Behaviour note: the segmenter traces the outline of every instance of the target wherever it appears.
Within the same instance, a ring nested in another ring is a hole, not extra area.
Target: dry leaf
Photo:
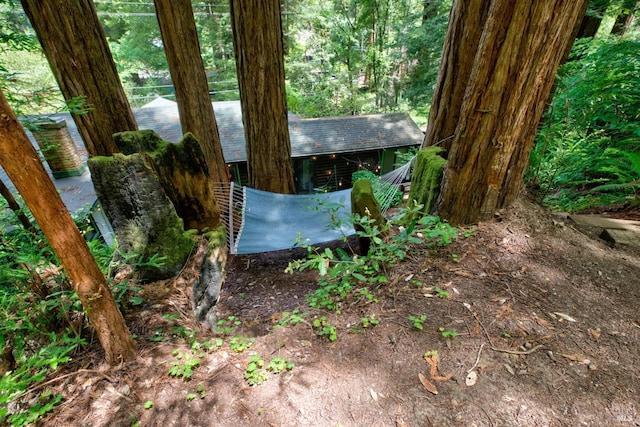
[[[418,374],[420,380],[422,384],[425,388],[426,390],[435,395],[439,394],[438,393],[437,388],[421,373]]]
[[[601,332],[598,330],[593,329],[589,328],[588,331],[590,334],[596,341],[599,340],[600,336],[601,336]]]
[[[377,402],[378,400],[378,394],[372,389],[370,389],[370,394],[373,399],[373,400]]]
[[[396,418],[396,427],[409,427],[409,425],[401,418]]]
[[[467,375],[467,376],[465,380],[465,384],[468,386],[472,386],[476,384],[477,380],[477,373],[474,371],[470,371]]]

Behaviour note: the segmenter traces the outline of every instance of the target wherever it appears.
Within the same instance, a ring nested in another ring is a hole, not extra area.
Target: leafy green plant
[[[447,298],[449,294],[448,291],[442,289],[438,287],[435,287],[434,290],[435,294],[440,298],[443,299]]]
[[[379,324],[380,322],[375,316],[375,314],[371,314],[370,316],[362,317],[360,322],[363,328],[366,328],[374,326]]]
[[[191,379],[194,370],[199,366],[201,361],[204,356],[204,353],[195,353],[191,351],[182,351],[177,349],[172,352],[177,361],[172,361],[172,364],[168,372],[171,377],[180,377],[186,381]]]
[[[241,336],[235,336],[230,339],[230,349],[236,352],[242,352],[252,346],[256,338]]]
[[[210,352],[218,349],[223,346],[224,340],[221,338],[210,339],[205,341],[201,343],[196,340],[193,341],[191,345],[192,350],[196,351],[201,349]]]
[[[154,402],[151,400],[146,400],[144,404],[144,409],[150,409],[154,406]]]
[[[332,342],[336,340],[337,336],[336,327],[329,322],[326,318],[326,316],[322,316],[322,317],[314,319],[312,323],[313,328],[316,330],[316,334],[321,337],[327,337],[328,340]]]
[[[423,216],[420,205],[415,205],[401,210],[392,220],[381,228],[368,217],[354,216],[351,221],[359,226],[359,237],[370,239],[371,247],[367,255],[359,256],[350,247],[348,251],[341,248],[323,250],[307,245],[307,259],[296,260],[290,263],[285,271],[289,273],[310,269],[316,269],[320,276],[317,289],[306,297],[308,302],[314,308],[333,310],[339,310],[344,301],[349,300],[368,303],[377,301],[375,294],[371,288],[387,284],[387,267],[405,259],[411,245],[425,243],[432,245],[442,245],[450,243],[457,236],[458,230],[432,216]],[[333,207],[328,207],[330,214]]]
[[[240,326],[243,322],[235,316],[231,315],[226,318],[221,318],[217,320],[216,325],[216,333],[223,335],[231,335],[236,327]]]
[[[459,332],[451,330],[449,330],[443,327],[441,327],[437,330],[440,332],[443,337],[448,339],[450,338],[454,338],[459,335]]]
[[[274,374],[278,374],[284,371],[292,370],[296,365],[292,362],[288,361],[285,359],[280,357],[276,357],[270,361],[266,369]]]
[[[277,322],[277,326],[296,325],[296,324],[306,322],[306,317],[309,313],[301,313],[300,310],[296,308],[290,312],[285,311],[281,313],[280,317]]]
[[[61,395],[48,393],[32,396],[27,392],[62,365],[70,361],[74,354],[86,346],[87,326],[84,310],[67,277],[58,267],[58,261],[38,229],[26,229],[14,212],[6,208],[6,201],[0,198],[0,266],[0,319],[0,348],[7,346],[18,363],[16,367],[0,379],[0,424],[8,423],[17,426],[35,423],[63,399]],[[95,253],[103,272],[111,259],[111,252],[103,245],[89,242],[90,249]],[[89,231],[85,221],[75,217],[83,234],[88,235]],[[29,213],[25,210],[24,214],[33,223]],[[9,405],[17,399],[21,403]]]
[[[193,400],[197,397],[201,398],[199,399],[203,399],[206,397],[207,393],[205,390],[203,385],[198,385],[196,389],[196,393],[188,393],[185,398],[189,401]]]
[[[424,328],[424,322],[426,321],[427,317],[426,315],[415,316],[413,315],[409,315],[408,318],[412,323],[414,328],[419,330],[423,330]]]
[[[264,369],[265,361],[260,357],[262,356],[255,354],[257,355],[252,355],[245,371],[244,378],[248,384],[252,386],[261,384],[268,379],[268,375],[266,370]]]

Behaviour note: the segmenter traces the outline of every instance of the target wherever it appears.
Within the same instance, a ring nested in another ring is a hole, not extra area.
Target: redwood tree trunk
[[[447,122],[446,133],[439,132],[437,128],[432,130],[441,139],[452,136],[437,212],[453,224],[467,224],[491,218],[496,210],[511,203],[519,192],[538,123],[546,106],[546,101],[551,90],[557,68],[572,38],[572,30],[576,21],[582,18],[585,0],[570,2],[559,0],[544,0],[533,2],[524,2],[509,0],[493,0],[475,8],[468,7],[466,0],[455,0],[451,14],[451,23],[467,23],[446,38],[442,67],[452,67],[451,71],[440,72],[438,87],[442,90],[434,102],[434,127],[443,127]],[[448,86],[441,80],[458,69],[468,68],[465,62],[468,58],[474,58],[462,94],[452,95],[456,86],[454,77]],[[463,41],[468,34],[476,34],[478,24],[481,28],[476,49],[472,41]],[[457,119],[438,118],[438,111],[444,108]],[[450,103],[445,107],[439,106],[444,102]]]
[[[154,0],[158,20],[163,40],[167,60],[171,74],[179,110],[181,124],[183,133],[191,132],[199,142],[206,159],[213,182],[228,184],[229,180],[212,103],[209,96],[209,90],[200,48],[192,7],[190,0]]]
[[[0,163],[29,208],[56,255],[60,260],[83,306],[104,350],[107,362],[114,364],[132,359],[135,355],[135,344],[103,276],[87,245],[61,199],[54,185],[45,170],[36,151],[9,106],[2,92],[0,90]]]
[[[293,177],[285,88],[283,46],[279,0],[231,0],[230,5],[234,47],[247,149],[249,185],[255,189],[288,194],[296,192]]]
[[[72,114],[81,136],[90,155],[109,155],[118,151],[111,136],[119,131],[137,130],[137,126],[125,93],[123,89],[102,28],[99,23],[93,0],[21,0],[24,9],[37,35],[64,97],[67,102],[71,102],[74,98],[84,97],[89,111],[85,114]]]
[[[453,141],[453,136],[460,117],[460,108],[474,63],[475,55],[480,39],[490,3],[484,0],[457,1],[451,11],[436,84],[423,146],[439,145],[448,151]]]

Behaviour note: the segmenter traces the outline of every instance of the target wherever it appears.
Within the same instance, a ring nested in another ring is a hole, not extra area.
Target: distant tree
[[[448,161],[445,170],[437,212],[453,224],[467,224],[491,218],[496,210],[509,205],[521,191],[524,172],[540,118],[545,110],[557,68],[564,57],[567,45],[572,42],[574,23],[581,19],[585,11],[587,1],[569,2],[558,0],[543,0],[535,2],[518,2],[507,0],[456,0],[453,4],[433,103],[424,145],[441,144],[448,149]]]
[[[588,6],[587,10],[581,21],[576,38],[591,38],[595,36],[599,29],[605,13],[611,2],[611,0],[590,0]]]
[[[634,20],[636,14],[640,8],[640,1],[634,0],[623,0],[621,9],[617,16],[614,24],[611,31],[611,34],[623,36],[626,34],[631,27]]]
[[[130,360],[135,356],[135,344],[107,284],[106,280],[42,164],[37,153],[11,109],[1,90],[0,92],[0,163],[27,205],[54,252],[61,262],[82,304],[104,350],[107,362],[114,364]]]
[[[200,145],[205,156],[213,182],[225,184],[229,182],[225,161],[213,108],[209,95],[207,80],[201,55],[199,41],[190,0],[154,0],[157,16],[161,31],[164,46],[175,90],[183,133],[190,132],[194,134]]]
[[[125,93],[123,89],[102,28],[99,23],[93,0],[53,0],[44,2],[33,0],[21,0],[24,9],[37,35],[65,99],[69,103],[78,99],[84,99],[84,114],[71,113],[90,155],[108,155],[118,151],[111,136],[117,132],[138,129]]]
[[[230,0],[234,46],[247,151],[249,183],[251,187],[262,190],[287,194],[295,193],[287,112],[280,6],[280,0]]]

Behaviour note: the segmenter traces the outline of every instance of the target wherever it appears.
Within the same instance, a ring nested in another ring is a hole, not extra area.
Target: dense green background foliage
[[[577,210],[632,200],[640,191],[640,70],[640,41],[636,38],[609,37],[583,40],[575,45],[571,58],[562,68],[559,73],[556,93],[537,139],[537,143],[531,157],[531,165],[528,177],[529,183],[549,205],[565,210]]]

